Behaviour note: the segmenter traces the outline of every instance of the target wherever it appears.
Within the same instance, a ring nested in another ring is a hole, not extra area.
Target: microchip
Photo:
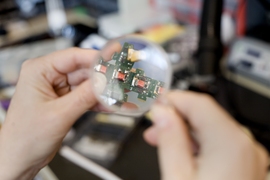
[[[135,81],[135,86],[142,88],[145,88],[146,86],[146,82],[142,80],[138,79]]]
[[[115,77],[119,80],[124,81],[126,76],[124,73],[118,72],[117,72]]]

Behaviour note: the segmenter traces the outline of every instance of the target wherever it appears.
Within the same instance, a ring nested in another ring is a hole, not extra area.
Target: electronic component
[[[140,88],[146,89],[147,87],[147,83],[144,81],[139,79],[135,79],[135,84],[134,85]]]
[[[155,88],[155,92],[154,90],[155,94],[162,94],[164,90],[164,88],[160,86],[157,85]]]
[[[128,43],[124,43],[121,52],[115,52],[113,56],[111,61],[107,62],[102,59],[99,60],[99,64],[95,66],[95,71],[102,73],[107,77],[108,83],[103,93],[103,100],[107,98],[106,103],[113,104],[127,102],[128,98],[127,92],[131,91],[138,93],[138,98],[145,101],[149,98],[156,99],[163,91],[164,82],[153,79],[149,77],[145,76],[144,70],[136,68],[133,68],[135,62],[139,61],[143,54],[140,51],[134,50],[133,45]]]
[[[102,65],[98,64],[100,65],[98,65],[95,67],[96,71],[100,72],[104,74],[106,74],[107,68],[106,66]]]
[[[130,49],[129,47],[128,52],[128,58],[126,58],[132,62],[135,62],[139,60],[141,56],[141,53],[140,52],[133,49]]]
[[[125,81],[126,78],[126,74],[125,73],[117,72],[115,78],[121,81]]]

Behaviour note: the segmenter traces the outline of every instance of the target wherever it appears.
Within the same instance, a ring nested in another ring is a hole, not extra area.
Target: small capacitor
[[[138,79],[137,79],[135,83],[136,86],[141,88],[145,88],[146,82],[142,80]]]
[[[107,67],[103,65],[100,64],[96,66],[95,69],[95,70],[104,74],[106,74],[107,70]]]
[[[126,75],[124,73],[118,72],[116,73],[116,77],[118,80],[125,81]]]

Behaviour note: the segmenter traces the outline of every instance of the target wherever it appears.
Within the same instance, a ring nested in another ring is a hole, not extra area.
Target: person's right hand
[[[152,108],[152,117],[155,124],[144,133],[147,142],[158,147],[158,154],[160,162],[161,174],[163,180],[238,180],[264,180],[266,176],[269,159],[265,149],[252,138],[252,136],[245,132],[242,127],[209,96],[197,93],[176,91],[172,92],[167,95],[167,103],[159,103]],[[198,155],[193,155],[192,141],[193,137],[199,145]]]

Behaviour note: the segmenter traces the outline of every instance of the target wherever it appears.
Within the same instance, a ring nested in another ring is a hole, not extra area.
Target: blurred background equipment
[[[46,10],[48,23],[49,27],[53,34],[57,36],[61,35],[62,30],[66,25],[67,22],[66,17],[65,11],[64,9],[62,0],[45,0]]]
[[[223,0],[215,1],[217,0],[204,0],[203,8],[201,16],[201,20],[199,38],[199,43],[197,52],[196,56],[197,64],[197,73],[200,79],[203,81],[210,79],[217,75],[219,67],[219,62],[222,56],[223,52],[223,47],[221,41],[221,20],[223,9]]]
[[[22,63],[26,60],[31,58],[35,58],[41,56],[51,53],[55,51],[64,49],[68,48],[72,46],[72,41],[68,39],[60,38],[56,38],[58,39],[51,39],[35,42],[8,47],[0,49],[0,77],[1,77],[0,81],[4,84],[10,84],[15,85],[17,81]]]
[[[123,0],[119,0],[118,3],[119,11],[115,13],[102,16],[98,19],[99,33],[107,38],[115,38],[126,34],[133,33],[138,30],[144,27],[153,25],[157,24],[161,24],[171,22],[175,22],[173,17],[167,9],[157,5],[155,1],[140,0],[132,1]]]
[[[127,141],[132,132],[137,125],[139,120],[132,117],[123,116],[98,113],[91,113],[89,112],[82,117],[79,121],[84,121],[77,124],[75,129],[76,135],[63,143],[70,147],[79,153],[88,158],[89,158],[103,166],[108,167],[113,163],[121,149],[125,141]]]
[[[258,140],[259,140],[269,149],[270,122],[268,116],[269,118],[270,94],[270,60],[269,58],[270,44],[253,38],[243,38],[236,41],[232,46],[226,64],[226,68],[224,68],[224,74],[227,79],[231,82],[228,86],[228,90],[231,104],[235,115],[239,121],[249,127],[253,132]]]

